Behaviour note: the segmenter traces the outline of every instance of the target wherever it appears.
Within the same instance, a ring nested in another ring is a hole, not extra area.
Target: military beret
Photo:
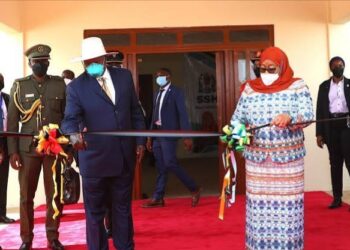
[[[116,62],[122,63],[124,58],[124,54],[123,53],[119,51],[114,51],[116,52],[111,52],[106,55],[106,61],[107,63]]]
[[[253,63],[255,63],[255,61],[260,61],[260,57],[262,52],[264,51],[262,50],[257,51],[254,55],[254,57],[253,55],[251,59],[250,57],[250,61]]]
[[[257,51],[251,59],[252,63],[256,62],[254,61],[259,61],[260,59],[260,55],[261,57],[262,49],[261,51]]]
[[[39,59],[49,59],[50,57],[51,48],[47,45],[41,44],[37,44],[39,45],[35,45],[26,50],[24,54],[26,55],[28,59],[36,58]]]

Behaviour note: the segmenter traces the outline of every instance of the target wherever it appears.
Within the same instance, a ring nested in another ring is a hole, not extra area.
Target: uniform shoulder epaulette
[[[58,80],[63,81],[63,78],[61,76],[55,75],[49,75],[50,78],[54,80]]]
[[[20,78],[16,79],[15,82],[21,82],[29,80],[31,80],[31,76],[30,75],[22,78]]]

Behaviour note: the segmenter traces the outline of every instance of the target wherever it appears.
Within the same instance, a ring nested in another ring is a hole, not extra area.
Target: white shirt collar
[[[168,90],[171,84],[171,81],[170,83],[163,88],[162,88],[164,91],[165,92]]]
[[[333,80],[333,76],[331,79],[331,85],[344,86],[344,78],[343,76],[342,80],[337,83],[336,84]]]
[[[106,68],[102,77],[106,79],[112,80],[111,79],[111,77],[109,72],[107,68]]]

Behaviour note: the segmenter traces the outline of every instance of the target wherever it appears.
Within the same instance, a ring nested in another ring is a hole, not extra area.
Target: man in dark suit
[[[182,91],[171,83],[171,71],[166,68],[162,68],[156,72],[156,82],[160,87],[157,95],[154,101],[154,107],[151,125],[151,129],[164,130],[189,130],[191,129],[186,110],[184,95]],[[149,151],[153,150],[156,161],[156,165],[158,170],[158,175],[156,185],[156,189],[151,200],[143,204],[142,207],[146,208],[159,207],[164,207],[164,202],[165,189],[169,170],[173,172],[189,190],[192,195],[192,206],[194,207],[198,204],[201,189],[177,162],[176,151],[177,140],[172,138],[155,138],[153,141],[149,138],[146,146]],[[184,138],[184,144],[185,148],[190,151],[192,148],[192,140],[188,138]]]
[[[335,57],[330,60],[329,66],[333,74],[331,78],[325,81],[320,85],[318,95],[316,116],[317,120],[331,118],[340,119],[329,122],[316,123],[316,129],[317,145],[322,149],[324,144],[326,144],[329,152],[329,157],[331,168],[331,177],[333,193],[333,200],[329,207],[331,209],[337,208],[341,206],[342,202],[343,176],[343,168],[344,160],[347,169],[350,175],[350,120],[349,116],[350,104],[350,80],[344,77],[343,74],[345,66],[345,63],[343,59],[339,57]]]
[[[7,141],[6,137],[0,137],[0,223],[12,223],[16,220],[11,219],[6,216],[7,198],[8,175],[9,173],[9,157],[7,147]],[[1,92],[0,93],[0,131],[7,131],[7,109],[9,101],[9,95],[5,93]],[[0,92],[4,88],[4,76],[0,73]]]
[[[129,250],[134,249],[133,226],[131,207],[132,186],[134,174],[135,156],[143,158],[145,139],[141,138],[107,136],[88,134],[84,136],[84,141],[79,131],[79,126],[82,122],[88,131],[110,131],[140,129],[145,129],[144,120],[135,91],[131,73],[127,69],[106,67],[105,62],[106,52],[101,39],[96,37],[90,37],[82,41],[82,60],[86,71],[71,82],[67,88],[67,104],[65,112],[65,117],[62,123],[62,131],[71,134],[71,142],[76,149],[86,149],[79,152],[79,162],[83,185],[84,204],[86,213],[87,243],[89,250],[108,250],[108,241],[103,222],[106,210],[106,201],[111,200],[112,204],[113,244],[119,250]]]

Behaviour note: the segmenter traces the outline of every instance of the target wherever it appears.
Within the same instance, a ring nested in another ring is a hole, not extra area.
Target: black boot
[[[342,202],[341,198],[334,198],[332,202],[328,207],[329,209],[333,209],[341,207],[342,203]]]

